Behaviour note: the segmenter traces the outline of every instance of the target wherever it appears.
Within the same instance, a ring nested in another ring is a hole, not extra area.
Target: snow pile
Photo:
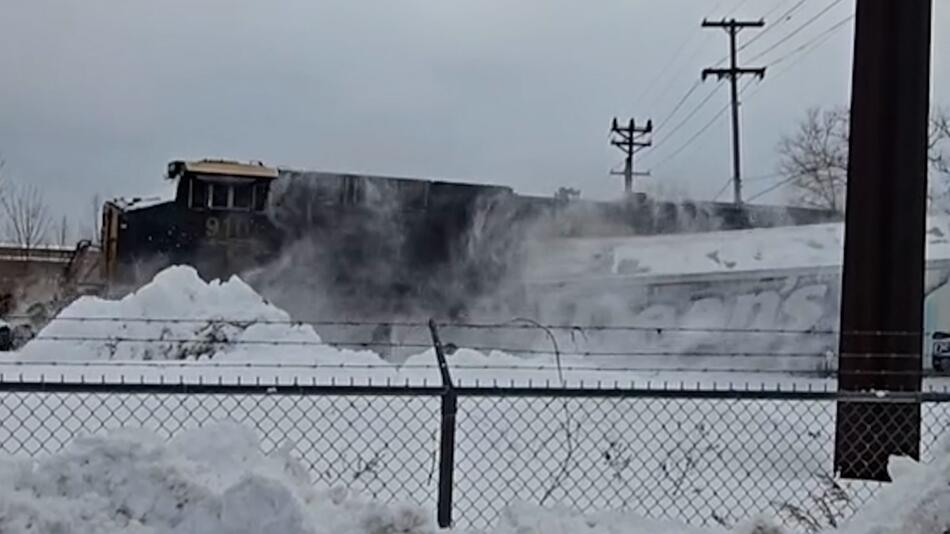
[[[715,528],[702,528],[685,526],[674,522],[655,520],[622,513],[609,512],[582,514],[566,509],[546,509],[529,505],[514,505],[505,510],[495,530],[495,534],[720,534],[724,534],[728,531]]]
[[[945,439],[939,447],[935,460],[927,464],[918,463],[908,458],[898,457],[891,458],[889,470],[893,483],[885,487],[838,531],[842,534],[929,534],[950,532],[950,443]]]
[[[237,425],[221,424],[185,432],[168,444],[146,433],[124,431],[105,436],[80,438],[62,452],[33,464],[11,460],[0,462],[0,532],[7,534],[47,533],[68,534],[134,533],[139,534],[257,534],[267,532],[286,534],[367,534],[390,533],[421,534],[434,532],[432,514],[411,506],[386,507],[351,496],[341,489],[315,490],[307,478],[304,469],[284,452],[270,457],[262,455],[253,432]]]
[[[434,511],[411,505],[385,505],[360,498],[339,487],[316,488],[302,465],[290,455],[291,446],[283,446],[271,455],[263,455],[254,432],[237,424],[220,423],[183,432],[169,442],[143,431],[122,430],[107,434],[77,439],[60,453],[34,461],[0,458],[0,532],[7,534],[55,533],[60,534],[187,534],[248,534],[266,532],[286,534],[435,534]],[[891,475],[896,480],[840,528],[823,532],[845,534],[930,534],[950,531],[950,451],[926,466],[901,458],[891,460]],[[545,509],[534,505],[510,504],[491,531],[497,534],[726,534],[783,534],[789,532],[768,519],[756,519],[729,530],[721,527],[700,528],[618,512],[581,514],[564,508]]]
[[[839,528],[819,531],[828,534],[936,534],[950,532],[950,447],[945,443],[938,459],[929,464],[921,464],[907,458],[893,456],[888,469],[894,482],[881,489],[877,495]],[[727,531],[717,527],[696,528],[614,512],[582,514],[562,509],[547,510],[528,505],[510,506],[503,514],[495,534],[544,534],[548,533],[593,534],[726,534],[789,534],[799,531],[784,528],[777,521],[767,518],[754,518]],[[817,525],[802,524],[807,532],[819,532]]]
[[[303,350],[309,360],[324,358],[354,362],[380,363],[379,359],[370,352],[341,351],[326,345],[309,325],[294,324],[287,313],[268,303],[237,276],[225,281],[204,282],[192,267],[174,266],[161,272],[147,285],[117,301],[88,296],[82,297],[66,308],[41,331],[37,337],[20,351],[18,358],[24,361],[111,360],[189,360],[226,359],[230,360],[267,359],[275,351],[287,359],[293,360]]]
[[[35,369],[16,368],[16,373],[63,374],[71,363],[77,366],[87,362],[161,364],[196,364],[174,376],[199,376],[207,380],[248,378],[245,366],[256,364],[281,364],[287,369],[269,375],[259,367],[253,373],[257,378],[306,379],[301,369],[290,369],[294,365],[319,370],[318,376],[344,380],[402,381],[439,383],[440,378],[427,327],[416,328],[418,337],[406,340],[414,353],[397,366],[372,351],[341,348],[323,340],[310,325],[293,322],[289,314],[271,304],[235,275],[227,281],[204,282],[192,267],[174,265],[158,273],[151,282],[118,301],[85,295],[66,308],[29,343],[11,356],[15,363],[30,363]],[[644,380],[643,374],[619,374],[585,358],[542,353],[521,356],[495,350],[480,351],[461,347],[447,351],[454,378],[461,382],[512,381],[557,384],[568,378],[575,382]],[[102,367],[96,378],[123,374],[123,368]],[[231,372],[222,372],[220,366],[211,374],[197,364],[232,365]],[[152,377],[156,368],[141,372],[142,377]],[[8,367],[0,363],[0,375]]]

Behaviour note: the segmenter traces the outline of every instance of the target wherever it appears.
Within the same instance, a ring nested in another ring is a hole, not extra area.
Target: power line
[[[776,11],[783,5],[790,0],[779,0],[774,3],[772,7],[761,17],[767,21],[768,21],[772,14]],[[777,23],[781,21],[783,17],[779,17],[779,19],[775,22]],[[807,0],[800,0],[801,4],[802,3]]]
[[[796,175],[787,178],[769,187],[753,196],[748,199],[750,201],[760,198],[765,195],[773,191],[790,183],[799,177]]]
[[[701,83],[697,82],[688,89],[686,93],[674,107],[673,111],[670,111],[663,120],[656,123],[658,127],[672,118],[679,109],[698,87]],[[668,93],[673,86],[680,77],[683,70],[681,67],[656,96],[651,101],[648,108],[653,108],[657,102],[658,98]],[[700,54],[705,51],[704,47],[700,46],[683,61],[688,66]],[[725,0],[719,0],[708,13],[704,15],[704,19],[711,17],[723,4]],[[736,10],[747,2],[747,0],[741,0],[726,11],[731,12]],[[708,34],[704,34],[700,32],[692,34],[686,42],[691,43],[696,36],[705,35],[707,40],[709,39]],[[665,68],[663,72],[668,71],[673,64],[674,60],[670,60],[670,67]],[[686,46],[682,45],[678,48],[686,50]]]
[[[774,43],[769,47],[749,59],[749,61],[755,61],[783,44],[819,19],[832,9],[844,1],[845,0],[834,0],[833,2],[786,35],[778,41]]]
[[[768,34],[777,27],[781,27],[781,25],[791,19],[791,15],[801,7],[808,0],[800,0],[776,19],[778,20],[770,24],[762,31],[754,36],[748,41],[739,47],[739,51],[743,50],[754,43],[762,37]],[[762,17],[767,21],[768,13]]]
[[[709,102],[716,93],[716,89],[714,86],[709,93],[703,99],[685,118],[678,123],[665,135],[660,138],[663,140],[670,138],[678,131]]]
[[[656,169],[666,164],[689,146],[712,126],[729,108],[729,104],[726,104],[705,124],[696,132],[676,149],[666,157],[652,166]]]
[[[732,181],[732,177],[728,177],[721,188],[713,198],[713,202],[716,202],[720,196],[724,193]]]
[[[803,51],[807,48],[819,41],[821,41],[835,32],[843,26],[855,18],[855,14],[851,14],[817,35],[813,38],[780,57],[771,62],[771,67],[777,65],[788,59],[798,53]]]
[[[790,19],[795,10],[802,6],[806,0],[801,0],[780,16],[776,22],[769,24],[761,31],[737,48],[737,51],[742,51],[766,35],[777,26],[781,26],[782,23]],[[717,67],[728,61],[731,56],[725,55],[713,65]],[[761,19],[766,22],[770,13],[774,11],[774,5],[773,9],[766,13]],[[786,0],[782,0],[779,5]]]
[[[793,68],[826,42],[839,30],[848,22],[854,19],[854,15],[852,14],[837,23],[812,39],[781,57],[776,60],[773,65],[783,62],[799,54],[793,61],[777,72],[772,74],[771,79],[776,79],[793,70]],[[762,88],[758,87],[749,95],[750,98],[759,92]]]
[[[645,88],[637,97],[637,102],[645,99],[656,86],[659,81],[665,76],[676,63],[682,53],[692,44],[696,37],[703,34],[697,33],[692,33],[688,39],[683,40],[670,57],[668,61],[666,61],[658,74],[652,78]],[[719,0],[705,17],[707,17],[718,9],[726,0]],[[686,60],[688,61],[697,55],[695,53]],[[670,82],[673,82],[678,77],[674,75]],[[652,100],[651,104],[655,103],[656,98]],[[658,94],[662,95],[666,91],[662,91]],[[701,47],[698,51],[702,51]],[[681,68],[678,72],[682,72]],[[669,85],[665,87],[669,89]]]
[[[659,121],[657,123],[657,129],[661,128],[667,121],[671,119],[687,100],[702,84],[700,80],[697,80],[677,103],[671,111]]]
[[[705,132],[714,125],[719,118],[730,108],[730,104],[728,103],[719,109],[715,115],[688,139],[675,150],[659,162],[654,164],[652,168],[656,169],[664,165],[688,147]],[[741,95],[749,87],[751,82],[747,83],[740,92]]]

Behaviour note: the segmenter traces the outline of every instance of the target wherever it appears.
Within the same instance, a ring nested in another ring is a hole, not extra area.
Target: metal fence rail
[[[935,442],[950,426],[950,395],[943,393],[880,396],[831,392],[609,389],[237,385],[233,384],[145,384],[0,382],[0,451],[35,458],[57,452],[76,436],[121,427],[144,427],[168,438],[186,429],[221,420],[238,421],[256,430],[267,453],[289,442],[318,485],[343,485],[381,500],[413,501],[439,510],[440,519],[463,527],[482,528],[494,523],[505,506],[516,501],[547,505],[566,505],[581,511],[624,509],[646,516],[675,519],[695,524],[732,524],[759,513],[777,514],[804,532],[840,522],[872,495],[878,484],[834,479],[832,471],[836,403],[841,400],[852,402],[921,402],[923,417],[922,459],[927,460]]]

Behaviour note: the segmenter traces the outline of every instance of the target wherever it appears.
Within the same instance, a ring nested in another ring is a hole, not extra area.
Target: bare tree
[[[32,249],[45,241],[51,224],[49,210],[41,190],[32,185],[25,185],[7,180],[4,185],[3,193],[0,197],[0,213],[3,217],[4,229],[6,239],[26,249]]]
[[[90,200],[87,217],[87,224],[84,224],[81,229],[83,239],[89,239],[91,243],[99,244],[101,240],[102,212],[102,204],[101,197],[97,192]]]
[[[840,109],[823,111],[817,108],[812,108],[806,111],[806,118],[799,124],[796,132],[789,136],[783,136],[779,143],[778,150],[780,156],[778,172],[787,179],[795,190],[797,202],[805,206],[843,211],[848,159],[848,134],[849,130],[848,111]]]
[[[795,202],[805,206],[840,211],[844,210],[849,146],[849,114],[847,109],[841,108],[826,110],[810,108],[794,133],[782,137],[777,148],[779,155],[778,172],[792,188]],[[950,147],[950,112],[939,107],[931,114],[928,142],[928,159],[930,167],[929,186],[929,197],[932,209],[943,205],[950,207],[950,157],[946,152]]]
[[[950,148],[950,112],[944,108],[937,108],[931,116],[928,140],[928,158],[931,170],[928,183],[929,188],[928,193],[931,208],[945,212],[950,211],[950,157],[947,153]]]
[[[59,224],[57,228],[57,244],[61,247],[65,247],[69,240],[69,226],[68,217],[64,215],[61,219]]]

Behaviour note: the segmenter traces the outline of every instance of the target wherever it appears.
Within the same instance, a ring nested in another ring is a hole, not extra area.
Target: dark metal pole
[[[452,505],[454,478],[454,460],[457,402],[457,397],[435,321],[430,319],[429,327],[443,383],[444,391],[441,397],[441,415],[439,469],[437,511],[437,520],[440,528],[449,528],[452,523]]]
[[[731,91],[731,101],[733,144],[733,178],[734,202],[737,206],[742,204],[741,180],[740,145],[740,131],[738,89],[738,76],[734,75],[730,77]],[[730,69],[734,72],[738,70],[737,57],[736,37],[738,30],[737,26],[733,24],[728,29],[730,40]]]
[[[857,0],[852,89],[849,162],[839,347],[840,355],[838,388],[842,391],[920,391],[923,315],[925,222],[927,177],[927,134],[930,86],[931,0]],[[834,468],[843,477],[888,481],[887,464],[889,455],[919,456],[920,403],[870,403],[838,402]]]
[[[632,144],[625,159],[624,176],[624,181],[625,193],[630,194],[632,191],[633,173],[633,169]]]

